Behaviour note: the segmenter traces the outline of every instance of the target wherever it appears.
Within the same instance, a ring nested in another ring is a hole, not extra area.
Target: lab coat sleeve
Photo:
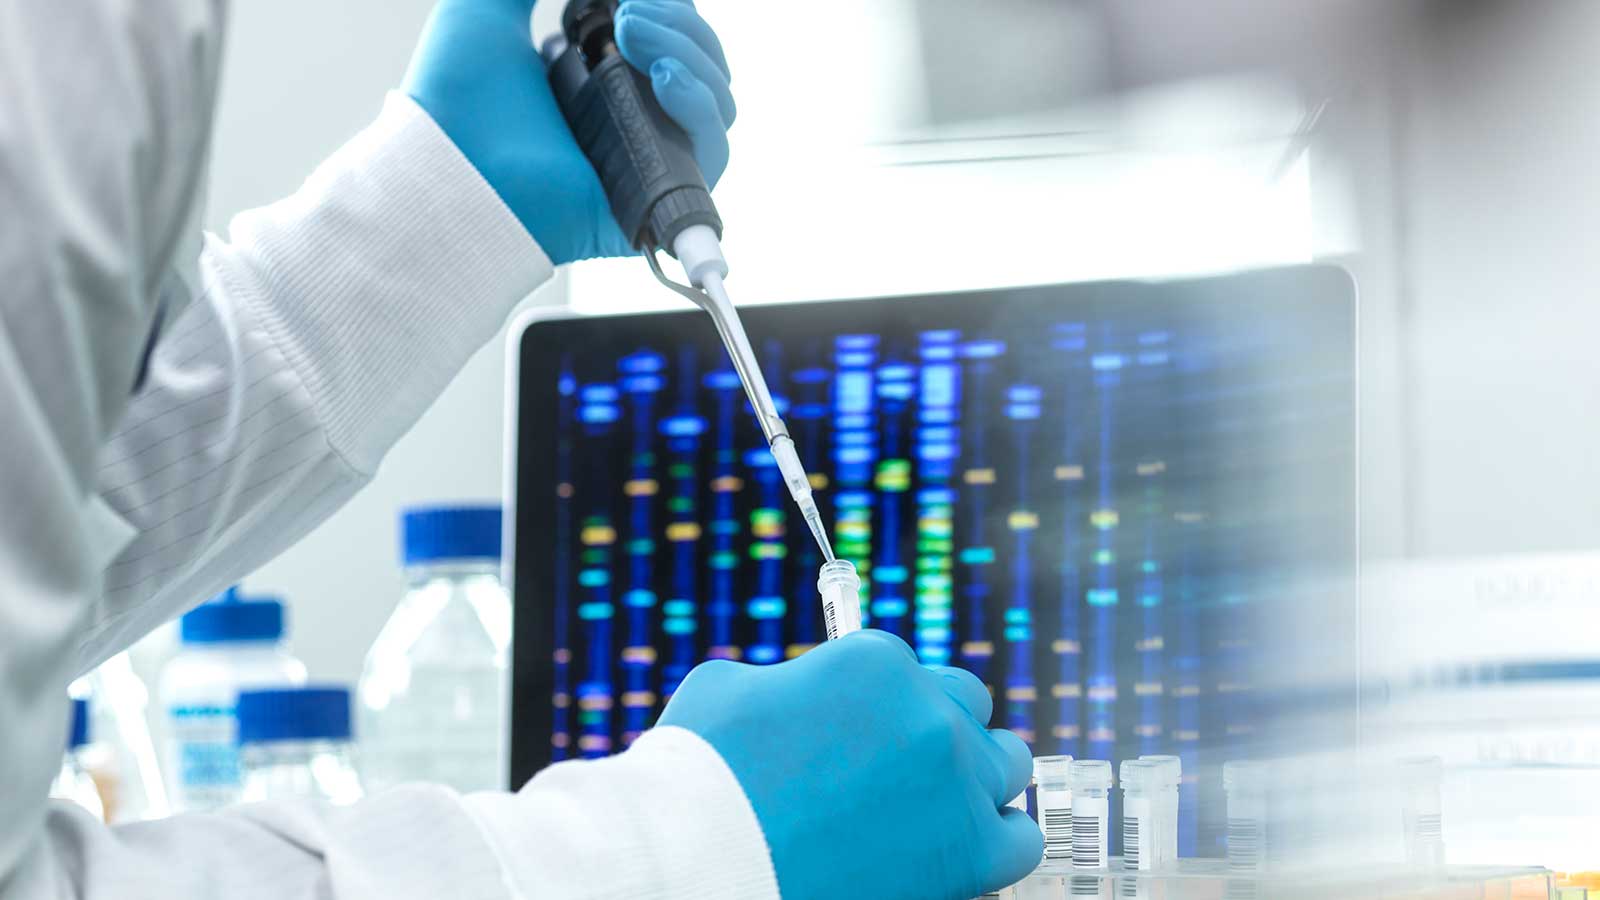
[[[106,569],[103,599],[79,648],[79,668],[88,668],[194,602],[263,564],[313,528],[370,478],[386,450],[421,416],[475,351],[492,338],[516,303],[551,276],[549,259],[435,123],[409,97],[391,95],[377,121],[333,155],[290,198],[235,217],[227,240],[208,236],[200,260],[197,295],[161,341],[142,390],[101,456],[99,491],[107,507],[131,527],[133,538]]]
[[[347,808],[296,802],[267,803],[108,829],[71,804],[53,803],[46,825],[50,856],[0,884],[2,898],[161,898],[165,900],[293,900],[297,898],[381,898],[403,900],[461,897],[477,900],[778,900],[778,889],[756,817],[732,773],[710,746],[688,731],[669,727],[646,733],[626,752],[612,759],[559,763],[535,778],[519,794],[483,793],[461,797],[442,787],[418,785],[394,789]]]

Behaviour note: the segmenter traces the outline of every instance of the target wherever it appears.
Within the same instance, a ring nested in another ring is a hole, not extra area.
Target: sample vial
[[[1436,756],[1406,759],[1400,763],[1402,820],[1407,863],[1418,866],[1435,867],[1443,865],[1445,852],[1442,836],[1441,795],[1442,760]]]
[[[1070,769],[1073,759],[1065,754],[1035,757],[1033,764],[1039,822],[1045,838],[1045,859],[1070,862],[1072,858],[1072,829],[1073,799]]]
[[[827,640],[831,640],[861,629],[860,590],[860,580],[853,563],[842,558],[821,565],[817,587],[822,599]]]
[[[1107,867],[1109,812],[1109,793],[1114,781],[1111,762],[1102,760],[1075,760],[1070,763],[1070,780],[1072,796],[1072,864],[1074,869],[1103,869]]]
[[[1178,859],[1178,828],[1179,790],[1181,782],[1181,759],[1175,755],[1142,755],[1139,759],[1157,764],[1160,771],[1158,790],[1156,796],[1156,837],[1152,850],[1157,866],[1172,864]]]
[[[1123,861],[1126,869],[1147,871],[1155,867],[1159,858],[1156,843],[1162,817],[1160,810],[1160,783],[1161,769],[1158,764],[1144,760],[1126,760],[1121,763],[1119,774],[1123,792]]]
[[[1264,870],[1264,836],[1267,807],[1268,768],[1264,763],[1249,761],[1232,761],[1223,764],[1223,784],[1226,797],[1227,819],[1226,835],[1228,868],[1233,872],[1259,872]]]

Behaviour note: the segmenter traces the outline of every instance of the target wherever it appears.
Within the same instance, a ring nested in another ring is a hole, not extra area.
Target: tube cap
[[[1033,761],[1034,782],[1041,790],[1057,792],[1070,790],[1071,786],[1070,768],[1074,758],[1069,755],[1048,755],[1035,757]]]
[[[74,750],[89,744],[89,714],[88,701],[83,698],[73,698],[71,724],[68,742],[68,750]]]
[[[1161,773],[1161,768],[1156,762],[1138,759],[1122,760],[1119,769],[1119,778],[1124,789],[1146,790],[1158,787]]]
[[[1074,760],[1070,764],[1071,781],[1074,791],[1082,789],[1109,789],[1113,784],[1113,773],[1111,763],[1105,760]]]
[[[401,553],[403,564],[408,566],[446,560],[479,559],[499,560],[501,556],[502,510],[498,504],[414,507],[401,511]]]
[[[231,590],[220,598],[203,604],[180,618],[180,640],[187,644],[203,644],[254,641],[274,641],[282,638],[284,631],[284,605],[280,599],[268,596],[252,597],[240,597]]]
[[[341,687],[304,687],[264,690],[240,691],[236,709],[238,724],[238,744],[310,740],[344,741],[351,739],[350,691]]]

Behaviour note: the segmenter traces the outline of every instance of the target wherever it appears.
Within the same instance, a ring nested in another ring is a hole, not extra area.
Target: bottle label
[[[229,804],[237,800],[241,779],[236,739],[237,726],[233,707],[213,704],[173,705],[168,710],[171,733],[169,753],[175,799],[182,809],[207,809]]]

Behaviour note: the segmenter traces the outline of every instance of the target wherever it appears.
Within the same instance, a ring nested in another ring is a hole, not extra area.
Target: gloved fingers
[[[1036,869],[1043,857],[1044,841],[1042,832],[1037,824],[1025,811],[1009,808],[999,810],[998,821],[985,828],[981,840],[986,846],[981,847],[984,869],[980,877],[980,891],[995,891],[1020,881]]]
[[[929,670],[940,677],[941,688],[967,710],[980,725],[987,726],[993,713],[993,700],[987,686],[971,672],[960,668],[945,666],[929,666]]]
[[[993,729],[988,732],[992,747],[997,770],[999,775],[994,796],[997,808],[1007,803],[1027,789],[1032,777],[1032,754],[1026,743],[1015,733],[1002,729]]]
[[[685,0],[626,0],[620,9],[626,13],[643,15],[650,20],[688,36],[718,68],[725,80],[731,81],[731,73],[722,44],[712,27],[694,11],[693,5]]]
[[[846,641],[861,643],[869,641],[877,642],[887,647],[891,647],[913,662],[917,661],[915,651],[902,639],[887,632],[875,629],[866,629],[845,636],[837,640],[828,642],[831,645]]]
[[[457,6],[475,7],[481,10],[490,10],[511,16],[519,22],[524,33],[531,31],[531,17],[536,0],[445,0],[440,5],[451,2]]]
[[[698,165],[709,187],[714,187],[727,166],[730,154],[727,132],[711,91],[676,59],[664,58],[656,61],[649,70],[654,93],[663,110],[684,129],[690,138]]]
[[[619,15],[615,28],[618,46],[625,59],[640,71],[650,72],[659,60],[670,59],[680,63],[709,89],[715,100],[724,128],[731,127],[736,117],[736,107],[727,78],[702,48],[679,30],[651,19],[648,12]]]

